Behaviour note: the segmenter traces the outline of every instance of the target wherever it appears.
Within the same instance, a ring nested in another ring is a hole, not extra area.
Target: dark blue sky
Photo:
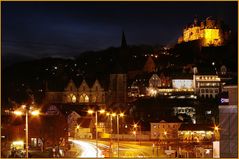
[[[165,44],[174,43],[180,35],[184,26],[192,22],[195,14],[202,20],[209,16],[214,16],[225,21],[225,23],[229,25],[232,30],[237,30],[237,2],[145,2],[147,3],[139,2],[73,2],[2,2],[2,52],[3,56],[9,55],[13,56],[18,55],[34,58],[49,56],[74,56],[86,50],[97,50],[106,48],[112,46],[119,46],[121,41],[121,36],[122,28],[125,32],[127,41],[129,45],[138,44]]]

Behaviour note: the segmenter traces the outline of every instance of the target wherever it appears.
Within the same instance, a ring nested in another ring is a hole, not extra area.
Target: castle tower
[[[197,26],[199,22],[198,19],[198,17],[196,15],[194,18],[194,26]]]

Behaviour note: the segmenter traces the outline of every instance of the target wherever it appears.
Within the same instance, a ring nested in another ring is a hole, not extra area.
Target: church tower
[[[127,44],[124,31],[122,31],[122,38],[121,45],[121,49],[126,49],[127,48]]]
[[[109,105],[114,106],[123,106],[126,104],[127,100],[127,72],[128,54],[128,49],[126,40],[125,35],[123,30],[122,35],[120,51],[117,57],[117,61],[115,63],[113,70],[110,75],[109,92],[109,96],[110,100],[109,101]]]

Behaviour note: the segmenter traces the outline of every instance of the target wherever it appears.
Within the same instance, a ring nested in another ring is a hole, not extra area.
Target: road
[[[80,152],[79,156],[76,157],[81,158],[96,158],[97,156],[97,148],[98,150],[98,156],[99,158],[103,158],[105,156],[101,153],[103,152],[93,144],[90,142],[78,140],[71,140],[75,145],[75,146],[79,148],[79,152]]]
[[[139,142],[129,141],[120,141],[119,146],[119,157],[122,158],[133,158],[137,157],[141,158],[146,157],[167,157],[162,150],[158,149],[158,152],[156,148],[152,146],[152,142],[142,142],[140,145]],[[83,158],[88,157],[95,158],[96,156],[96,148],[95,141],[93,140],[72,140],[72,141],[77,148],[78,146],[80,154],[76,157]],[[117,142],[112,142],[111,148],[112,152],[111,154],[110,151],[110,145],[109,141],[98,141],[98,156],[99,158],[106,157],[118,157],[117,150]]]

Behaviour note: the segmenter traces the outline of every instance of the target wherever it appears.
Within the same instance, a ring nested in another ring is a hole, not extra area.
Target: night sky
[[[82,52],[88,50],[98,50],[107,48],[112,46],[116,47],[120,46],[122,29],[125,31],[126,38],[129,45],[148,44],[170,44],[175,43],[177,39],[182,33],[183,27],[193,21],[194,16],[198,16],[202,20],[209,16],[214,16],[225,21],[233,31],[237,31],[237,2],[149,2],[145,3],[141,2],[75,2],[2,2],[2,55],[14,57],[39,58],[49,56],[61,57],[62,56],[76,56]]]

